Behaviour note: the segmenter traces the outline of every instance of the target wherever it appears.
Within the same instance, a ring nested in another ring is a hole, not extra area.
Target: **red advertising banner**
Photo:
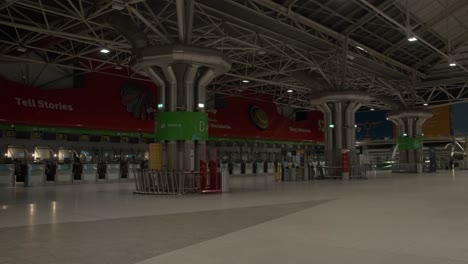
[[[322,142],[324,138],[323,129],[323,114],[318,111],[311,111],[307,112],[305,120],[299,121],[294,121],[295,114],[291,118],[280,114],[275,104],[271,102],[256,101],[251,99],[236,97],[228,97],[226,100],[226,107],[222,109],[218,109],[213,113],[209,113],[209,133],[210,137],[222,137],[253,138],[274,140],[301,141],[313,141]]]
[[[154,133],[154,126],[153,113],[156,100],[157,89],[151,82],[135,81],[117,77],[98,74],[87,74],[85,80],[85,88],[76,88],[45,90],[31,87],[5,79],[0,79],[0,85],[2,93],[0,100],[0,123],[25,124],[29,125],[63,127],[73,128],[74,127],[109,130]],[[258,101],[248,98],[228,97],[224,108],[215,110],[209,114],[209,137],[216,137],[295,141],[312,141],[319,142],[323,141],[323,114],[317,111],[308,111],[302,121],[296,121],[294,112],[291,116],[286,116],[279,111],[273,102]]]
[[[156,95],[156,87],[149,82],[135,81],[112,76],[96,74],[87,74],[86,79],[86,88],[74,88],[46,90],[31,87],[5,79],[0,79],[1,95],[0,100],[0,122],[7,123],[53,126],[62,127],[79,127],[97,129],[106,129],[124,131],[139,131],[150,133],[154,132],[154,124],[152,110]]]

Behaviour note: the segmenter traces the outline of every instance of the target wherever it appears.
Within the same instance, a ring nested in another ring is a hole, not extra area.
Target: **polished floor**
[[[272,183],[270,178],[234,179],[232,193],[194,196],[144,196],[131,194],[134,187],[131,183],[27,188],[0,188],[0,263],[20,264],[25,263],[136,263],[140,264],[193,263],[266,263],[270,264],[299,263],[409,263],[414,264],[451,263],[468,263],[468,172],[458,171],[453,174],[448,172],[417,175],[378,173],[367,180],[343,181],[323,181],[292,183]]]

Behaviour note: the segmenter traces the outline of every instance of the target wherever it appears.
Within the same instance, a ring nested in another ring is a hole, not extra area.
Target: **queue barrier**
[[[343,178],[342,173],[342,167],[340,166],[320,166],[316,168],[317,174],[318,174],[316,178],[321,179],[341,179]],[[364,164],[366,165],[354,165],[350,166],[349,177],[351,179],[368,179],[367,174],[369,170],[370,165]]]
[[[368,165],[355,165],[350,167],[350,178],[353,179],[368,179],[367,174],[369,170],[370,166]]]
[[[133,193],[140,194],[172,195],[192,193],[201,193],[201,174],[198,172],[165,171],[151,170],[140,170],[136,176],[135,183],[136,191]]]

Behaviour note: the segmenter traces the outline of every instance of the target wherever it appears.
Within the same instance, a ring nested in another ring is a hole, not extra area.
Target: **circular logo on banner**
[[[152,119],[155,111],[154,102],[154,97],[149,90],[145,87],[137,83],[129,83],[124,84],[121,88],[121,96],[122,104],[126,106],[127,111],[131,113],[135,119],[148,120]]]
[[[250,119],[257,128],[261,130],[267,130],[269,126],[269,122],[268,117],[265,111],[259,107],[255,105],[251,105],[249,108],[249,115]]]

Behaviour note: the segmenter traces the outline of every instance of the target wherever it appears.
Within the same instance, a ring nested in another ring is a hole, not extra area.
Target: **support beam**
[[[180,43],[185,43],[186,31],[186,24],[185,5],[184,0],[176,0],[177,23],[178,25],[178,34]]]

